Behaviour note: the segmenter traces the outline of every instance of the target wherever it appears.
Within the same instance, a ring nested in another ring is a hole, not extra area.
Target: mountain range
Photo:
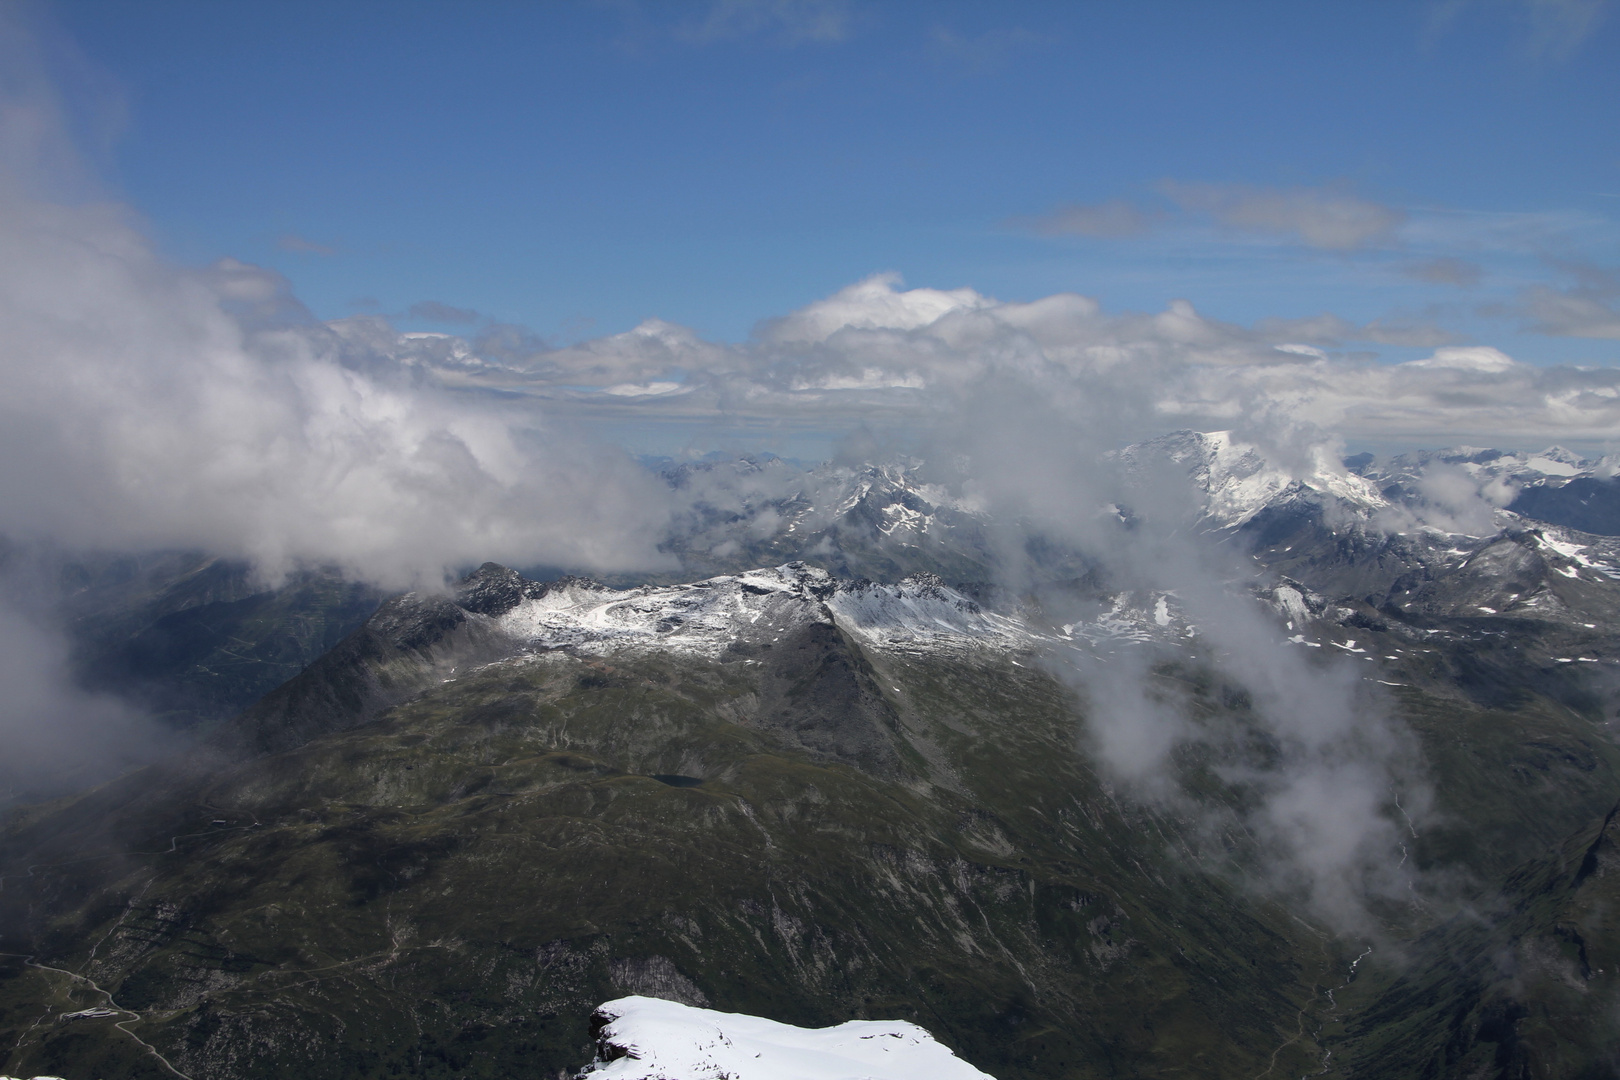
[[[909,1020],[990,1076],[1620,1076],[1620,527],[1615,461],[1463,448],[1392,458],[1278,457],[1224,433],[1176,432],[1102,461],[1084,541],[1062,535],[1032,507],[1006,509],[923,461],[808,468],[769,458],[655,464],[684,506],[661,545],[678,569],[595,581],[554,568],[477,567],[446,589],[387,596],[332,569],[311,568],[269,589],[247,567],[195,554],[58,560],[80,681],[143,703],[183,736],[184,749],[89,790],[18,792],[0,830],[0,1009],[11,1074],[221,1077],[555,1076],[581,1069],[597,1054],[590,1016],[599,1003],[632,994],[818,1028],[851,1020]],[[1311,695],[1339,698],[1358,727],[1332,746],[1376,775],[1363,817],[1388,833],[1387,863],[1279,847],[1295,767],[1342,779],[1341,763],[1302,756],[1278,701],[1308,710]],[[1162,728],[1169,740],[1152,771],[1132,777],[1106,739]]]

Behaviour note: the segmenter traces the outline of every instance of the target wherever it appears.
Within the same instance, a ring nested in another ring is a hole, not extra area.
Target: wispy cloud
[[[1608,0],[1521,0],[1527,12],[1531,30],[1528,46],[1533,56],[1562,60],[1573,54],[1595,31],[1607,14],[1610,6]]]
[[[1572,286],[1562,289],[1539,284],[1524,290],[1519,301],[1519,312],[1531,320],[1533,329],[1547,335],[1620,340],[1620,272],[1585,262],[1564,262],[1557,265],[1576,280]]]
[[[1429,283],[1450,285],[1466,288],[1478,285],[1483,278],[1483,269],[1478,263],[1453,257],[1442,257],[1433,259],[1405,264],[1400,269],[1406,276]]]
[[[1163,217],[1162,213],[1143,209],[1132,203],[1121,199],[1115,199],[1095,204],[1072,203],[1060,206],[1045,214],[1030,218],[1014,218],[1007,224],[1043,236],[1082,236],[1104,238],[1131,236],[1144,233]]]
[[[1468,12],[1477,11],[1488,15],[1513,19],[1523,27],[1522,44],[1525,55],[1531,60],[1556,62],[1569,59],[1595,32],[1609,13],[1612,0],[1444,0],[1430,7],[1425,33],[1431,39],[1443,36]]]
[[[852,6],[845,0],[713,0],[702,14],[678,24],[674,34],[680,39],[699,44],[762,38],[790,45],[839,42],[848,37],[852,28]]]
[[[332,256],[337,253],[333,246],[319,243],[308,239],[298,234],[286,233],[277,238],[276,247],[283,251],[327,257]]]
[[[1246,232],[1290,237],[1318,249],[1345,251],[1393,241],[1396,229],[1408,219],[1405,211],[1366,199],[1338,187],[1304,187],[1272,188],[1243,185],[1193,183],[1168,180],[1158,185],[1161,193],[1184,210],[1207,215],[1228,228]]]
[[[1344,252],[1393,244],[1409,217],[1404,210],[1362,197],[1343,187],[1273,187],[1164,180],[1157,185],[1158,193],[1179,211],[1182,224],[1211,219],[1232,234],[1278,238],[1321,250]],[[1176,224],[1178,218],[1161,209],[1118,198],[1098,203],[1067,203],[1038,216],[1009,219],[1006,225],[1042,236],[1128,237]],[[1440,260],[1429,267],[1433,273],[1462,271],[1462,264],[1455,260]]]
[[[935,25],[929,33],[928,48],[937,59],[956,65],[973,75],[1001,69],[1015,52],[1045,44],[1047,39],[1019,26],[999,27],[976,34],[959,32],[942,25]]]
[[[477,322],[480,317],[479,313],[472,309],[456,307],[434,300],[424,300],[413,303],[408,310],[409,317],[429,322],[455,324],[471,324]]]
[[[0,704],[0,741],[7,750],[0,762],[0,807],[20,797],[29,800],[51,797],[66,789],[89,787],[156,756],[179,741],[161,725],[153,722],[140,711],[112,696],[87,692],[73,684],[70,641],[50,619],[13,593],[30,591],[18,578],[46,579],[39,567],[19,565],[13,559],[0,562],[0,682],[7,690]]]

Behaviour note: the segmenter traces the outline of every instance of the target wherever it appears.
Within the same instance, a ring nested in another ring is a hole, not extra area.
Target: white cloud
[[[680,382],[659,381],[644,385],[620,384],[604,388],[603,393],[616,396],[626,397],[663,396],[680,392],[685,389]]]
[[[947,314],[984,306],[987,300],[969,288],[944,291],[925,288],[901,291],[895,287],[900,284],[899,274],[888,273],[877,275],[845,288],[832,296],[815,302],[789,315],[763,324],[759,336],[772,343],[824,342],[839,330],[910,330],[934,324]]]
[[[1109,313],[1087,296],[1061,294],[1026,303],[1001,302],[968,289],[902,289],[892,274],[863,281],[763,325],[755,340],[738,346],[705,342],[686,329],[661,323],[465,374],[472,359],[435,368],[447,380],[538,395],[587,416],[605,413],[719,425],[786,424],[845,430],[870,422],[901,426],[982,385],[1019,383],[1059,400],[1109,401],[1109,421],[1125,439],[1149,437],[1170,427],[1273,423],[1354,437],[1445,443],[1461,439],[1519,444],[1608,439],[1620,423],[1620,370],[1524,364],[1489,346],[1452,346],[1437,328],[1355,324],[1330,314],[1243,326],[1210,318],[1186,301],[1173,301],[1160,313]],[[1393,342],[1434,347],[1430,356],[1401,365],[1337,353],[1347,342]],[[677,384],[681,393],[625,392]]]
[[[1408,362],[1404,367],[1411,369],[1444,369],[1485,374],[1499,374],[1513,370],[1515,363],[1510,357],[1496,349],[1488,347],[1452,347],[1439,349],[1430,357]]]
[[[195,273],[165,265],[115,207],[50,205],[6,191],[0,200],[0,377],[0,532],[21,538],[114,548],[195,547],[255,560],[273,571],[300,559],[336,562],[370,579],[401,584],[482,558],[607,566],[647,565],[666,507],[659,490],[624,456],[551,434],[531,409],[524,417],[491,402],[473,403],[412,380],[408,369],[371,351],[363,333],[339,333],[312,321],[277,275],[234,261]]]

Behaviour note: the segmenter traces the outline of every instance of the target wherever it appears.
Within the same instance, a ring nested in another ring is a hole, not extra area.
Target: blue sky
[[[132,203],[169,257],[199,266],[227,255],[281,271],[320,318],[379,311],[401,328],[464,331],[479,324],[409,316],[461,310],[528,327],[553,344],[619,332],[655,316],[723,341],[879,271],[898,271],[910,286],[969,287],[1006,301],[1079,291],[1111,310],[1161,311],[1172,298],[1189,298],[1204,315],[1245,324],[1321,314],[1408,331],[1358,346],[1389,360],[1419,355],[1438,338],[1492,345],[1530,363],[1613,364],[1620,350],[1604,319],[1552,318],[1532,298],[1572,295],[1611,310],[1620,233],[1620,18],[1603,2],[1015,4],[810,3],[185,3],[55,2],[37,9],[63,51],[83,54],[65,86],[100,141],[95,164],[113,194]],[[1314,233],[1301,222],[1348,213],[1348,231]]]

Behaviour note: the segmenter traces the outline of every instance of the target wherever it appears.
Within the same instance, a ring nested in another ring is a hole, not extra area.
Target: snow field
[[[596,1010],[596,1021],[608,1021],[598,1036],[598,1057],[579,1074],[581,1080],[989,1080],[989,1076],[963,1061],[921,1027],[904,1021],[852,1021],[828,1028],[808,1029],[743,1014],[726,1013],[633,995],[605,1003]]]

